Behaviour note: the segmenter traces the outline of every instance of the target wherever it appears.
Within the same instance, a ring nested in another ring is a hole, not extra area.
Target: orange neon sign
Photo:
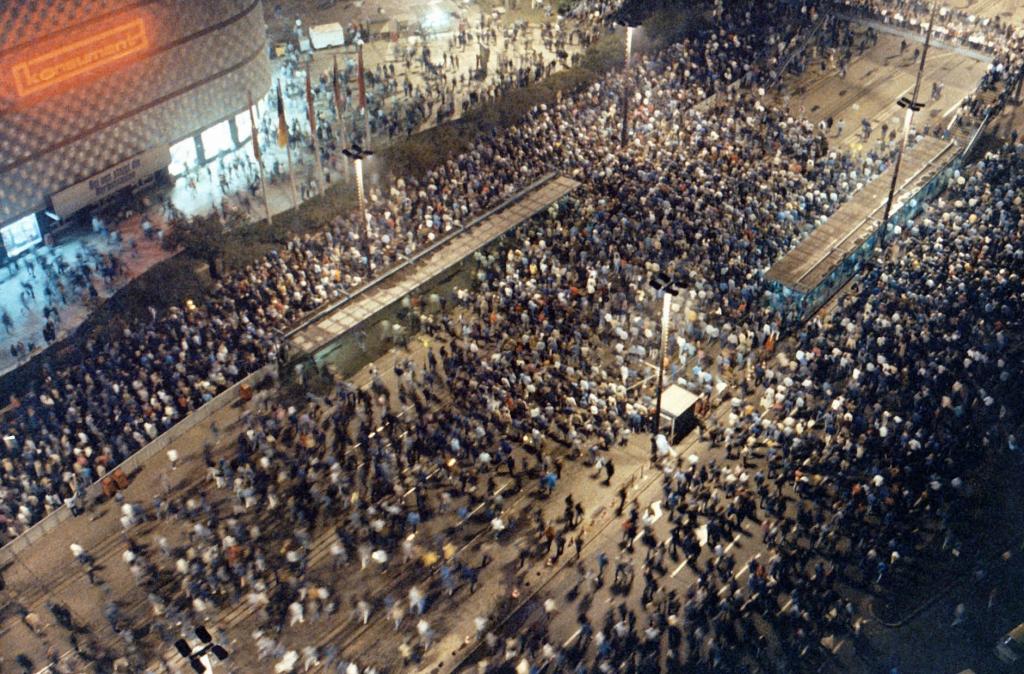
[[[70,79],[75,78],[100,68],[123,60],[130,56],[146,50],[149,46],[145,22],[141,17],[126,22],[75,41],[53,51],[27,59],[12,66],[15,89],[19,97],[27,97]]]

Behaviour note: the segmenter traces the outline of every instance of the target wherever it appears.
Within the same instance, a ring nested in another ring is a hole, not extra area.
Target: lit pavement
[[[61,255],[73,265],[77,253],[87,246],[102,252],[119,251],[126,272],[111,287],[96,283],[101,298],[106,298],[170,254],[157,240],[142,237],[137,218],[120,224],[108,223],[111,228],[119,230],[127,242],[120,246],[92,233],[79,234],[43,250],[52,258]],[[24,312],[20,300],[21,282],[33,280],[23,265],[16,270],[8,264],[9,275],[0,280],[0,310],[6,310],[15,322],[12,333],[0,329],[0,375],[26,361],[28,357],[14,358],[9,348],[18,342],[36,344],[35,354],[46,346],[42,333],[43,285],[36,283],[36,299],[30,301],[30,309]],[[528,55],[539,55],[546,64],[557,58],[545,47],[540,35],[544,13],[541,9],[531,10],[527,6],[507,13],[495,21],[499,39],[492,45],[488,78],[472,87],[478,89],[494,82],[498,58],[510,58],[519,66]],[[248,178],[240,173],[231,174],[226,192],[220,187],[221,160],[209,164],[209,174],[203,169],[173,179],[168,197],[186,215],[206,214],[216,205],[240,208],[239,194],[247,192]],[[363,47],[367,72],[379,64],[393,63],[399,81],[407,77],[415,87],[429,88],[421,61],[414,58],[412,68],[406,72],[404,60],[394,58],[395,42],[373,39]],[[327,10],[318,10],[309,3],[300,3],[306,27],[322,22],[364,20],[377,14],[366,5],[360,8],[339,4]],[[410,20],[436,6],[451,12],[461,11],[474,28],[479,25],[480,7],[459,8],[453,3],[420,3],[393,3],[385,8],[388,14]],[[74,330],[93,309],[76,294],[69,292],[67,305],[57,302],[62,315],[58,333],[59,340]],[[330,72],[336,53],[342,69],[347,59],[355,59],[355,50],[349,47],[316,51],[311,55],[315,82],[320,72]],[[292,208],[290,181],[281,179],[270,184],[268,198],[273,215]],[[298,183],[314,180],[313,154],[301,143],[292,153]],[[480,50],[476,40],[458,52],[460,68],[445,67],[447,75],[468,75]],[[286,96],[287,118],[306,129],[305,98]],[[333,182],[355,183],[347,160],[341,159],[325,166]],[[449,31],[434,34],[425,42],[431,47],[434,63],[439,62],[453,34]],[[287,166],[286,151],[264,141],[262,149],[268,176],[275,161]],[[506,39],[503,28],[518,20],[531,22],[529,29],[515,41]],[[365,165],[368,183],[374,185],[385,168],[372,156]],[[252,155],[251,143],[245,142],[225,157],[223,165]],[[468,99],[471,87],[462,87],[455,92],[455,120],[462,115],[462,102]],[[151,207],[147,216],[156,228],[167,228],[160,206]],[[335,120],[328,96],[322,96],[316,105],[326,120]],[[261,194],[251,199],[254,218],[263,218],[265,213]],[[375,150],[391,141],[386,136],[373,138]],[[433,114],[418,127],[425,130],[438,122]],[[581,47],[576,41],[565,48],[568,54],[579,53]],[[293,80],[295,86],[303,86],[304,67]],[[400,91],[389,99],[389,106],[405,97]],[[137,243],[137,255],[130,252],[129,240]],[[577,24],[572,20],[565,20],[565,30]],[[560,61],[555,70],[564,69],[565,63]],[[189,185],[190,177],[195,179],[195,189]],[[399,45],[407,46],[405,38]]]
[[[62,339],[75,330],[89,315],[97,302],[108,298],[152,266],[171,255],[156,238],[146,238],[140,228],[141,219],[137,216],[120,223],[108,223],[109,230],[119,232],[123,242],[113,242],[106,236],[92,232],[59,237],[53,246],[42,246],[18,258],[17,266],[9,262],[0,274],[0,310],[6,310],[13,320],[12,332],[0,329],[0,375],[13,370],[48,346],[42,334],[46,320],[42,313],[47,303],[44,291],[44,274],[38,261],[41,256],[54,263],[60,256],[73,268],[77,268],[79,254],[88,260],[95,273],[93,279],[99,297],[91,303],[84,298],[88,294],[75,292],[67,277],[63,277],[68,303],[63,303],[58,296],[54,305],[60,312],[60,323],[57,333],[58,339]],[[124,272],[109,286],[104,282],[90,257],[90,251],[118,256]],[[36,345],[30,354],[16,358],[9,349],[18,342]],[[147,215],[155,226],[163,225],[162,209],[153,206]],[[32,284],[36,298],[29,298],[27,306],[20,301],[24,283]],[[35,275],[31,274],[25,264],[31,259],[35,265]],[[134,253],[131,246],[133,240],[135,244]]]
[[[487,79],[455,89],[453,119],[461,118],[463,101],[469,100],[470,91],[480,91],[496,81],[498,59],[511,59],[517,67],[538,56],[546,64],[556,61],[555,71],[564,70],[568,64],[546,48],[541,37],[541,24],[547,20],[542,10],[529,10],[527,1],[524,8],[497,16],[487,11],[488,19],[497,30],[497,42],[491,43]],[[348,27],[348,22],[381,16],[402,16],[405,21],[434,7],[464,16],[471,32],[478,29],[481,12],[480,5],[459,7],[452,3],[384,3],[385,13],[379,16],[374,8],[383,3],[375,2],[358,7],[339,3],[328,9],[318,11],[309,3],[295,3],[283,12],[287,17],[302,16],[304,26],[337,21]],[[238,195],[248,190],[248,178],[238,174],[229,177],[226,193],[220,186],[220,161],[206,165],[210,170],[191,171],[177,178],[169,196],[178,208],[188,214],[209,212],[215,204],[226,203],[232,208],[241,208]],[[404,58],[396,58],[396,50],[409,48],[413,43],[404,32],[397,43],[382,39],[372,39],[363,46],[365,68],[367,72],[383,64],[393,64],[399,83],[408,78],[412,85],[427,91],[436,86],[425,78],[425,69],[419,57],[412,59],[412,68],[406,69]],[[272,215],[292,208],[291,184],[287,177],[271,180],[272,170],[276,162],[287,172],[287,153],[264,136],[261,146],[264,165],[270,184],[268,198]],[[284,77],[281,61],[275,61],[275,80],[280,79],[284,88],[291,82],[295,95],[285,95],[286,116],[290,126],[297,120],[304,133],[308,134],[305,97],[303,91],[306,66],[301,65],[292,78]],[[347,46],[318,50],[310,54],[314,87],[322,73],[330,73],[336,55],[340,69],[344,70],[347,61],[356,61],[356,48]],[[446,23],[441,31],[415,40],[416,47],[429,46],[433,64],[440,64],[454,33],[455,23]],[[301,198],[301,183],[315,180],[316,173],[312,151],[301,142],[292,150],[294,171]],[[473,40],[465,48],[454,50],[459,60],[458,67],[445,66],[441,69],[449,78],[464,75],[468,80],[480,50],[480,42]],[[342,155],[324,165],[332,182],[354,183],[354,173]],[[364,167],[369,185],[374,185],[387,169],[378,158],[370,157]],[[316,107],[327,122],[333,125],[335,121],[330,93],[317,98]],[[528,28],[514,41],[505,37],[505,29],[514,21],[528,21]],[[251,158],[251,145],[248,141],[226,156],[224,162],[229,164],[237,158]],[[352,119],[358,101],[346,101],[345,126],[362,128],[362,121]],[[253,217],[259,219],[265,216],[262,193],[251,199]],[[393,140],[384,135],[376,134],[371,137],[371,148],[379,150]],[[438,124],[436,102],[432,113],[417,129],[422,131]],[[265,116],[276,130],[275,94],[271,92],[269,109]],[[386,110],[406,99],[400,85],[397,92],[386,100]],[[566,53],[571,55],[581,53],[581,45],[575,41],[566,46]],[[580,24],[575,19],[566,19],[561,22],[565,32]],[[357,86],[354,73],[350,85],[354,96]],[[193,177],[196,181],[194,190],[188,183]]]

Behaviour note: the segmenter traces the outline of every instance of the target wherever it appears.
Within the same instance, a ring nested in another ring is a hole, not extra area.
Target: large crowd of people
[[[569,672],[581,659],[588,671],[661,671],[689,663],[715,671],[738,671],[761,651],[765,622],[775,630],[790,667],[828,635],[856,635],[863,618],[837,586],[883,587],[903,560],[931,536],[921,522],[937,523],[943,546],[959,552],[961,544],[951,526],[965,506],[968,471],[987,453],[1017,454],[1021,404],[1012,393],[1021,369],[1015,358],[1021,318],[1020,236],[1024,221],[1024,143],[1008,145],[957,177],[949,192],[910,225],[890,259],[870,273],[829,318],[812,320],[799,331],[791,347],[775,361],[748,361],[740,384],[754,398],[736,399],[728,419],[707,424],[712,444],[725,448],[724,465],[700,466],[662,462],[665,503],[672,507],[670,536],[661,542],[650,537],[643,565],[645,614],[639,616],[624,604],[580,613],[580,639],[567,648],[548,635],[541,624],[518,638],[489,644],[490,667],[510,664],[547,665]],[[734,577],[743,564],[721,546],[748,522],[756,523],[771,554],[747,562],[745,583]],[[700,578],[685,591],[674,589],[665,574],[664,555],[685,558]],[[633,507],[624,536],[625,545],[643,524],[640,509]],[[630,554],[617,563],[614,583],[632,574]],[[604,565],[599,558],[589,570],[599,588]],[[708,555],[696,539],[700,527],[706,530]],[[592,606],[585,591],[579,606]],[[764,464],[749,456],[764,452]],[[586,657],[596,644],[595,663]]]
[[[306,236],[225,280],[207,303],[155,314],[147,325],[124,325],[121,339],[88,343],[85,365],[52,375],[23,399],[4,428],[1,513],[11,537],[245,373],[275,357],[277,332],[553,168],[578,177],[584,186],[557,209],[522,225],[512,242],[484,258],[474,292],[460,294],[455,308],[419,322],[437,341],[422,363],[398,360],[392,387],[375,371],[368,391],[339,387],[327,401],[290,409],[270,401],[249,416],[230,459],[206,458],[210,482],[227,500],[195,495],[122,505],[129,544],[124,560],[147,595],[155,630],[166,644],[222,607],[244,601],[261,617],[255,648],[284,672],[320,664],[347,672],[360,670],[336,644],[296,643],[281,632],[352,606],[354,622],[384,611],[403,635],[399,651],[406,662],[425,656],[436,639],[428,597],[461,579],[474,585],[486,566],[449,553],[443,541],[412,544],[408,534],[445,517],[465,520],[473,507],[485,507],[497,535],[509,525],[494,479],[542,475],[546,491],[556,485],[565,459],[596,462],[612,477],[611,449],[642,428],[653,399],[642,384],[645,356],[657,347],[650,276],[663,271],[684,285],[670,332],[671,377],[714,400],[723,379],[737,391],[726,416],[708,419],[702,432],[724,453],[701,465],[658,455],[672,534],[662,542],[647,531],[645,560],[625,546],[612,581],[630,577],[635,555],[645,583],[643,616],[626,606],[580,608],[580,638],[564,646],[540,625],[503,642],[482,617],[483,668],[511,663],[563,671],[657,671],[663,661],[699,663],[714,671],[737,671],[765,624],[783,635],[784,656],[793,663],[825,633],[857,629],[854,607],[837,590],[837,581],[881,584],[920,539],[922,517],[946,525],[957,509],[974,448],[1018,448],[1010,421],[1019,411],[1010,391],[1020,368],[1012,354],[1020,319],[1019,239],[1024,223],[1024,144],[1011,144],[955,175],[949,190],[895,237],[896,254],[883,259],[827,318],[792,327],[792,342],[777,348],[782,324],[762,275],[773,261],[887,165],[889,154],[852,157],[830,148],[820,128],[764,103],[757,88],[773,80],[771,69],[755,65],[814,19],[812,10],[766,33],[765,6],[746,12],[717,7],[715,29],[662,50],[494,135],[420,179],[402,178],[371,196],[373,247],[365,258],[345,216],[325,233]],[[409,576],[399,592],[338,585],[310,561],[314,542],[329,531],[332,570],[418,563],[432,552],[437,588]],[[147,660],[135,637],[138,617],[113,602],[104,614],[124,642],[114,647],[76,636],[78,657],[141,668]],[[722,544],[755,521],[771,554],[750,562],[746,583],[734,579],[738,560]],[[541,558],[575,538],[578,517],[570,501],[560,525],[527,515],[547,544],[523,554]],[[144,517],[172,518],[182,525],[180,546],[161,538],[144,547],[131,539],[133,528]],[[683,552],[698,580],[686,590],[670,588],[662,561]],[[630,140],[621,146],[617,121],[624,95],[634,113]],[[646,526],[640,508],[623,500],[619,509],[632,533]],[[594,592],[604,581],[604,560],[581,560]],[[95,577],[87,551],[72,550]],[[391,396],[415,412],[400,415]]]
[[[606,158],[600,146],[563,142],[572,127],[568,117],[577,106],[599,119],[615,116],[620,89],[610,82],[602,93],[600,86],[560,105],[559,118],[553,111],[537,110],[544,121],[532,121],[484,138],[473,151],[450,160],[420,178],[405,177],[369,194],[372,240],[368,257],[361,249],[353,217],[341,215],[327,231],[292,240],[283,248],[223,281],[204,303],[153,314],[149,322],[120,326],[120,339],[94,339],[83,345],[81,363],[50,373],[37,387],[14,400],[14,409],[3,422],[4,452],[0,514],[6,540],[24,530],[220,391],[276,356],[276,335],[307,312],[351,290],[505,198],[550,169],[564,169],[582,175]],[[680,73],[677,65],[668,75],[688,84],[666,100],[682,117],[686,105],[724,88],[745,74],[739,70],[754,55],[784,39],[774,33],[750,33],[743,24],[754,19],[740,16],[734,24],[725,21],[708,42],[692,40],[674,48],[692,67]],[[652,105],[637,91],[638,118]],[[795,203],[778,218],[783,223],[805,204]],[[823,196],[793,196],[799,202]]]

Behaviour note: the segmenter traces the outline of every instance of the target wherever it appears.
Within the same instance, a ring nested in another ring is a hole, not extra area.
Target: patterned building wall
[[[16,2],[0,2],[0,64],[5,56],[46,52],[66,42],[69,29],[77,37],[93,25],[102,26],[125,17],[144,15],[150,44],[144,57],[105,72],[89,75],[31,99],[29,104],[19,103],[8,86],[0,99],[0,224],[44,207],[48,196],[150,148],[175,142],[232,115],[245,107],[247,91],[258,99],[270,88],[270,67],[265,44],[265,28],[260,0],[20,0]]]

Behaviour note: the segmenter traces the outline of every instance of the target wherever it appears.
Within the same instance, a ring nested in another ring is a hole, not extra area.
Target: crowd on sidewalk
[[[365,69],[365,88],[369,130],[373,139],[407,137],[427,123],[439,123],[484,102],[496,100],[514,88],[522,88],[551,74],[556,67],[572,65],[581,52],[604,33],[606,12],[542,23],[538,30],[523,21],[506,24],[485,16],[478,25],[460,21],[440,53],[436,44],[420,41],[406,47],[395,46],[391,62],[377,63]],[[314,75],[313,93],[317,108],[319,141],[325,164],[341,158],[334,146],[347,147],[353,142],[374,144],[364,137],[364,124],[359,107],[357,58],[348,58],[339,64],[340,98],[343,105],[342,117],[335,116],[331,69]],[[286,95],[304,109],[306,102],[298,54],[290,53],[285,67]],[[260,122],[262,147],[269,147],[276,134],[276,114],[267,113]],[[308,146],[309,130],[296,119],[291,128],[293,142]],[[283,170],[279,162],[270,175],[279,175]],[[616,2],[605,9],[611,12]],[[486,61],[480,56],[490,54]]]
[[[72,258],[71,253],[41,251],[10,261],[11,280],[25,271],[17,287],[18,307],[0,307],[0,321],[7,336],[13,340],[9,348],[12,359],[20,360],[41,346],[55,342],[66,307],[79,303],[93,307],[103,291],[109,291],[124,274],[124,256],[137,256],[137,244],[131,244],[129,249],[122,251],[120,242],[111,236],[113,244],[105,253],[93,245],[86,245],[75,251]],[[42,332],[33,339],[25,334],[23,323],[37,312],[44,318]],[[18,339],[18,334],[27,338]]]
[[[611,450],[641,428],[652,402],[646,389],[631,393],[656,342],[649,277],[664,271],[685,286],[671,332],[672,378],[711,398],[721,378],[738,387],[729,415],[703,429],[725,456],[700,466],[657,452],[673,535],[656,541],[638,504],[619,504],[629,531],[645,534],[645,562],[635,563],[628,535],[612,581],[624,584],[640,565],[645,583],[643,615],[624,607],[580,611],[580,637],[570,649],[539,627],[505,643],[483,622],[479,632],[492,663],[551,664],[557,671],[638,671],[667,659],[733,672],[763,623],[785,635],[786,657],[796,660],[825,633],[855,629],[856,615],[836,583],[882,584],[918,541],[920,519],[955,517],[972,449],[1018,448],[1008,421],[1018,412],[1009,388],[1020,374],[1012,337],[1020,330],[1019,238],[1024,222],[1024,145],[1011,145],[955,177],[951,190],[897,236],[898,254],[878,265],[827,322],[813,321],[797,331],[792,351],[774,351],[783,318],[771,309],[762,271],[887,164],[888,155],[856,158],[832,150],[816,126],[760,102],[771,68],[757,67],[813,15],[767,33],[769,6],[745,12],[718,8],[714,30],[671,46],[493,136],[420,180],[400,179],[371,196],[373,247],[365,257],[345,216],[324,234],[305,236],[224,281],[207,303],[154,314],[147,325],[124,325],[121,340],[89,343],[82,367],[51,374],[6,423],[2,474],[9,537],[246,372],[275,357],[277,332],[320,304],[355,286],[551,168],[578,176],[585,186],[561,207],[522,226],[513,243],[483,261],[476,287],[440,316],[421,316],[420,325],[443,345],[422,364],[398,362],[392,388],[375,372],[368,392],[340,388],[325,403],[290,409],[271,404],[251,415],[230,459],[206,458],[210,483],[231,497],[218,505],[203,495],[121,504],[128,549],[122,557],[145,592],[162,642],[243,600],[261,616],[256,648],[288,672],[320,662],[347,673],[360,670],[336,644],[297,643],[283,631],[351,606],[356,623],[385,612],[401,633],[401,659],[422,659],[435,641],[430,599],[464,581],[472,587],[488,562],[461,555],[446,540],[408,535],[482,506],[498,538],[508,528],[535,525],[547,545],[526,555],[563,554],[579,523],[571,501],[560,524],[523,514],[507,522],[495,477],[540,479],[545,493],[557,486],[564,459],[591,461],[613,476]],[[322,533],[329,531],[332,568],[428,564],[436,574],[375,596],[368,587],[337,586],[311,556]],[[145,660],[138,638],[139,617],[112,602],[105,615],[123,641],[112,648],[81,638],[80,658],[115,660],[139,672]],[[735,580],[740,562],[726,550],[728,539],[756,524],[772,556],[751,563],[746,583]],[[145,518],[175,518],[185,530],[181,543],[135,541],[133,531]],[[689,559],[698,579],[690,588],[671,588],[664,571],[666,557]],[[620,146],[618,114],[627,95],[634,123],[631,140]],[[594,590],[604,582],[604,564],[580,560]],[[707,532],[708,556],[695,537],[700,526]],[[86,550],[74,555],[96,577]],[[393,412],[392,395],[415,414]]]
[[[991,53],[998,57],[992,67],[1010,66],[1013,61],[1019,61],[1024,33],[1024,27],[1006,21],[998,15],[991,18],[975,15],[969,11],[970,7],[963,9],[940,4],[935,7],[934,33],[938,39]],[[928,27],[934,4],[923,0],[832,0],[837,8],[850,10],[867,18],[925,34]]]

